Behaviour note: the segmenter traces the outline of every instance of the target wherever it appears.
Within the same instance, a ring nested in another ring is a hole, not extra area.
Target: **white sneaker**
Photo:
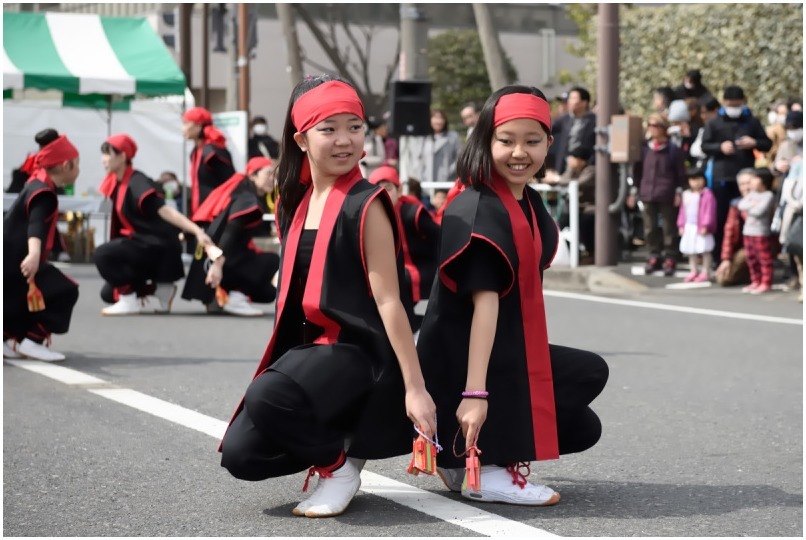
[[[514,469],[490,465],[481,467],[480,484],[480,493],[467,488],[466,481],[462,485],[462,496],[473,501],[484,502],[498,502],[517,505],[536,506],[549,506],[558,503],[561,495],[547,486],[532,484],[526,480],[526,476],[514,471]]]
[[[15,342],[12,338],[3,342],[3,358],[12,359],[19,359],[24,357],[16,351],[14,346]]]
[[[353,458],[347,458],[343,466],[332,473],[331,477],[320,477],[313,494],[307,499],[299,504],[292,512],[295,515],[313,518],[338,516],[344,512],[357,492],[361,484],[360,473],[366,461]]]
[[[63,251],[58,254],[57,259],[58,262],[69,262],[71,261],[71,257],[68,253]]]
[[[445,468],[437,467],[437,473],[438,475],[449,490],[453,492],[462,492],[462,486],[465,474],[465,469],[461,468]]]
[[[102,309],[102,314],[106,316],[131,315],[141,313],[142,306],[140,301],[137,297],[136,293],[132,293],[128,294],[120,295],[117,302],[111,306]]]
[[[157,283],[153,297],[156,298],[159,303],[160,310],[157,312],[170,312],[177,290],[177,286],[173,283]]]
[[[17,347],[17,351],[23,356],[27,358],[32,359],[50,362],[65,361],[65,355],[51,350],[47,347],[45,345],[39,344],[27,338],[25,338]]]
[[[248,299],[248,297],[239,291],[231,291],[228,295],[228,302],[223,306],[223,310],[228,313],[241,316],[262,316],[264,312],[252,306]]]

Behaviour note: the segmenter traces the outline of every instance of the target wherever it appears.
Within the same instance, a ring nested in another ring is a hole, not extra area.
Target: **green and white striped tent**
[[[136,94],[147,96],[183,94],[186,86],[185,78],[160,38],[145,18],[105,17],[90,14],[46,13],[23,13],[3,12],[3,91],[17,89],[60,90],[66,95],[132,96]]]

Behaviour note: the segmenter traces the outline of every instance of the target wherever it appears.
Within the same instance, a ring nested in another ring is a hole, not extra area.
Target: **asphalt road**
[[[304,474],[256,483],[237,481],[218,465],[217,438],[92,393],[100,388],[126,388],[227,422],[251,377],[272,330],[271,305],[264,318],[250,319],[205,315],[200,305],[179,301],[171,314],[106,319],[100,315],[100,281],[93,267],[77,265],[65,270],[80,282],[81,294],[69,335],[54,337],[54,348],[69,355],[62,366],[101,379],[102,383],[68,385],[5,361],[3,372],[3,535],[16,536],[481,536],[464,521],[449,523],[452,513],[487,511],[504,523],[533,529],[506,529],[567,536],[803,536],[803,311],[790,292],[751,297],[723,289],[670,291],[657,289],[623,299],[651,304],[772,317],[778,319],[739,319],[713,313],[661,310],[650,306],[595,302],[585,296],[546,296],[551,342],[595,351],[607,359],[611,372],[609,384],[593,405],[603,421],[604,433],[598,445],[584,453],[533,465],[533,477],[562,492],[560,505],[539,509],[465,504],[462,498],[447,492],[438,479],[406,474],[407,457],[368,463],[366,470],[422,490],[407,499],[395,489],[360,492],[345,515],[333,519],[315,520],[291,516],[291,510],[300,499]],[[403,501],[419,501],[439,516],[430,515]]]

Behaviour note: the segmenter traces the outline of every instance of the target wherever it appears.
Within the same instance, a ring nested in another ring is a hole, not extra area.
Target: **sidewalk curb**
[[[651,288],[644,284],[624,276],[613,269],[616,267],[606,267],[584,266],[572,269],[567,267],[552,267],[545,271],[543,284],[545,289],[552,290],[575,292],[588,292],[608,294],[619,293],[637,293],[645,291]]]

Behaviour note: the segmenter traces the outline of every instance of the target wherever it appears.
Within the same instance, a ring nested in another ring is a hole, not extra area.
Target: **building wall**
[[[567,53],[567,43],[576,42],[576,30],[565,14],[561,4],[494,4],[491,11],[504,49],[519,73],[519,82],[539,86],[550,98],[559,94],[568,87],[549,84],[549,79],[561,69],[574,74],[585,66],[584,60]],[[274,4],[255,4],[259,16],[257,24],[258,42],[251,63],[251,114],[266,116],[271,134],[279,138],[292,85],[287,74],[285,42]],[[394,62],[399,36],[399,4],[357,4],[350,7],[350,20],[361,22],[363,26],[351,25],[356,29],[374,28],[370,59],[370,86],[375,93],[382,93],[387,71]],[[112,4],[65,3],[61,4],[4,4],[4,10],[57,11],[100,14],[106,16],[146,16],[159,34],[166,36],[175,32],[176,22],[170,27],[170,18],[162,15],[176,12],[176,3],[148,3]],[[224,42],[229,52],[213,52],[216,37],[211,28],[209,64],[210,109],[214,111],[227,110],[227,90],[237,91],[237,75],[233,69],[232,30],[229,26]],[[429,35],[435,35],[450,28],[475,28],[471,4],[421,4],[429,20]],[[333,66],[304,23],[297,16],[296,29],[306,60],[302,69],[307,75],[333,70]],[[192,74],[191,89],[198,100],[201,83],[202,22],[200,5],[195,4],[192,22]],[[307,8],[315,18],[327,17],[328,4],[308,4]],[[347,43],[343,29],[336,28],[341,43]],[[237,4],[225,4],[231,15]],[[178,60],[177,50],[169,48]],[[219,5],[211,3],[210,12]]]

